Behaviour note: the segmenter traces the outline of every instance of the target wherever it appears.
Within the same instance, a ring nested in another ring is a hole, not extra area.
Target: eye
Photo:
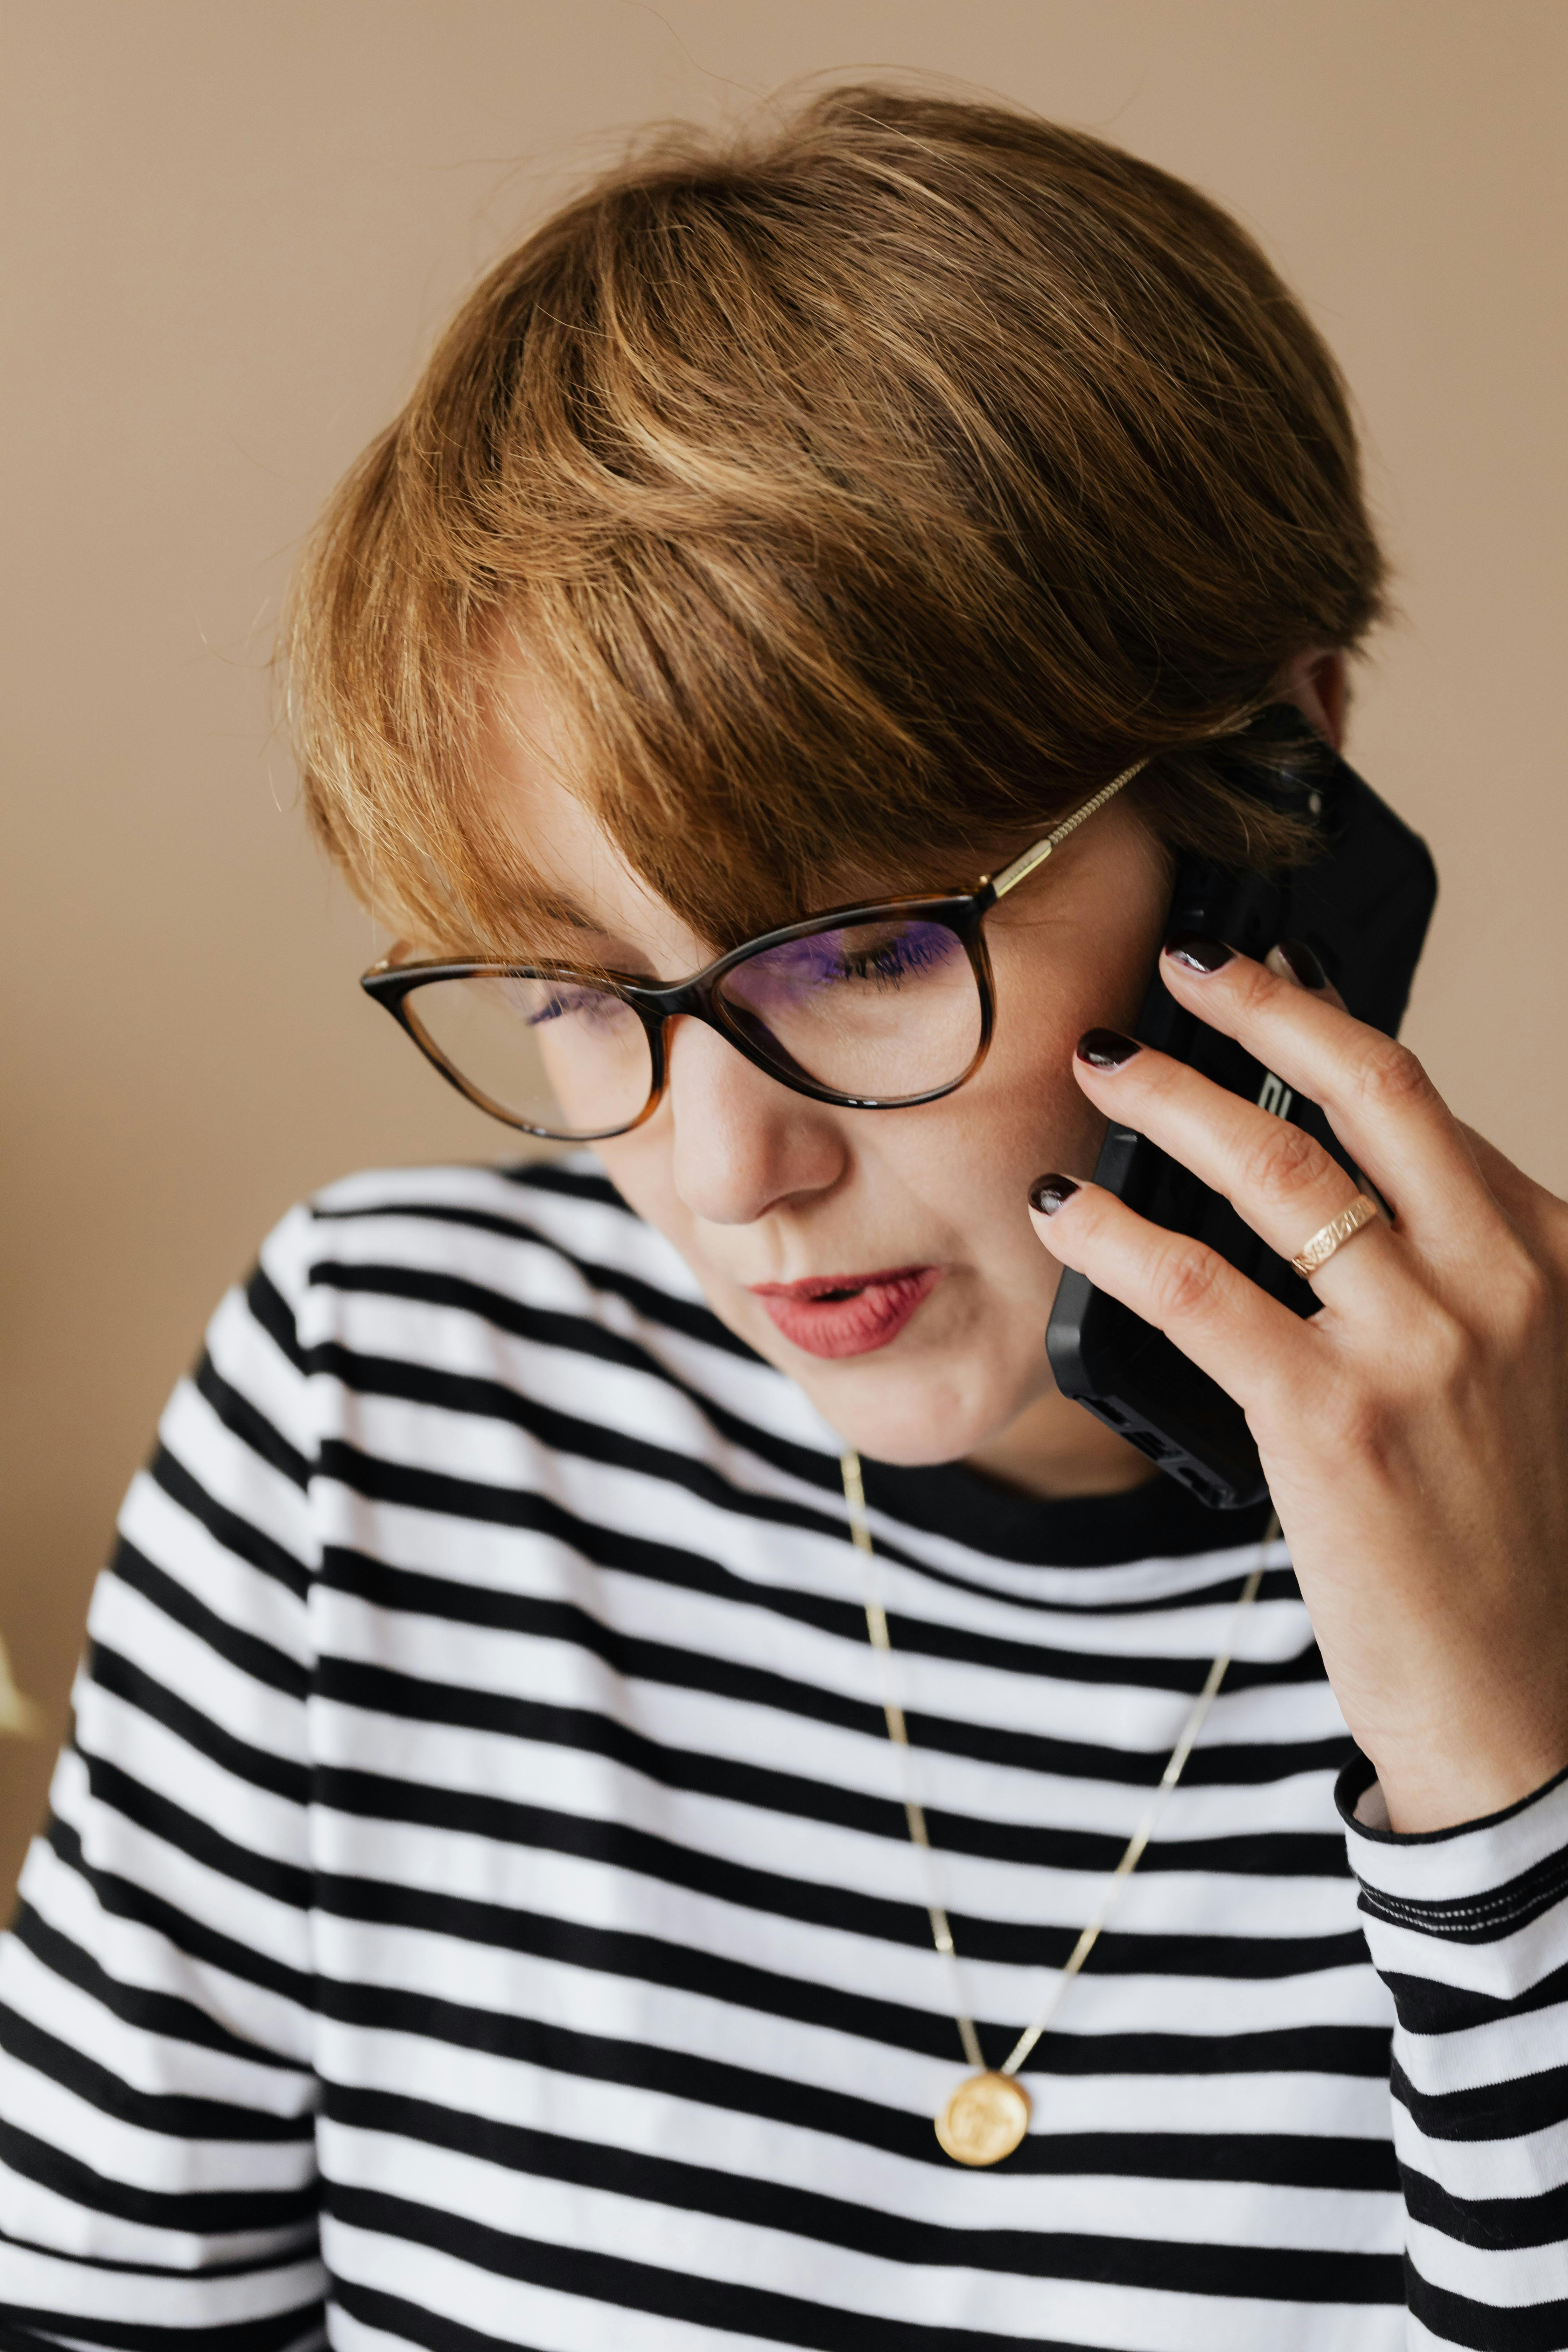
[[[626,1009],[621,1000],[606,991],[556,984],[542,1000],[523,1010],[523,1018],[531,1028],[564,1018],[576,1019],[591,1026],[606,1027],[625,1018]]]
[[[952,952],[952,936],[938,925],[912,925],[881,940],[851,943],[849,937],[844,936],[835,965],[826,975],[829,980],[857,980],[885,987],[897,986],[905,979],[935,968]]]

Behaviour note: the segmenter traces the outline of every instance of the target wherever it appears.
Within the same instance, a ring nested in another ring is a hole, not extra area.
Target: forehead
[[[662,965],[674,959],[687,969],[714,953],[712,943],[700,940],[639,875],[593,811],[581,758],[557,709],[540,684],[525,671],[509,681],[500,709],[488,732],[487,783],[489,818],[499,830],[512,860],[537,885],[545,925],[559,935],[563,953],[595,940],[611,940],[647,950]]]
[[[594,808],[589,762],[554,698],[529,670],[508,677],[486,744],[488,812],[520,877],[527,877],[526,914],[511,950],[628,963],[669,976],[697,969],[734,940],[716,940],[693,929],[637,870]],[[1018,836],[906,855],[898,875],[858,867],[851,856],[818,873],[806,902],[780,910],[772,919],[783,923],[862,897],[973,888],[983,874],[995,870],[1035,836],[1027,830]],[[999,906],[992,923],[1007,929],[1069,919],[1069,877],[1132,855],[1158,854],[1143,825],[1121,801],[1096,814],[1051,860],[1050,880],[1037,878]]]

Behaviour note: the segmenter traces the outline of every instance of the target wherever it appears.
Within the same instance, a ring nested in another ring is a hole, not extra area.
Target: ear
[[[1295,704],[1337,751],[1342,749],[1348,701],[1348,676],[1346,656],[1342,650],[1319,648],[1304,651],[1289,665],[1279,679],[1280,698]]]

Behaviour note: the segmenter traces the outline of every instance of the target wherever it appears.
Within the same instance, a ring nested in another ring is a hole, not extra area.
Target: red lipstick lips
[[[940,1280],[944,1269],[932,1265],[917,1265],[871,1273],[810,1277],[790,1284],[761,1284],[751,1286],[780,1332],[795,1345],[822,1359],[840,1359],[866,1353],[888,1345],[900,1332]]]

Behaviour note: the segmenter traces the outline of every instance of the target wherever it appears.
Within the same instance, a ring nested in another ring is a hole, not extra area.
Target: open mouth
[[[793,1344],[819,1358],[847,1358],[885,1347],[900,1334],[941,1279],[944,1268],[926,1265],[861,1274],[837,1274],[784,1284],[762,1284],[751,1286],[777,1328]]]

